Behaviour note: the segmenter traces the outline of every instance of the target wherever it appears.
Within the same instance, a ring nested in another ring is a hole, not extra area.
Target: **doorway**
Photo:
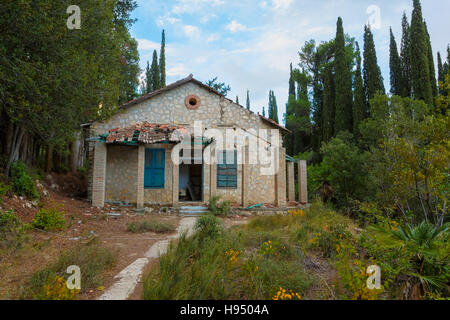
[[[203,201],[203,164],[180,164],[179,169],[179,202],[199,202]]]

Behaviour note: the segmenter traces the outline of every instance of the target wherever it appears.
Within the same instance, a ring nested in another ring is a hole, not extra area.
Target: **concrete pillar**
[[[276,196],[276,205],[280,208],[282,208],[286,207],[286,153],[285,148],[280,147],[278,150],[279,168],[277,173],[276,174],[275,178]]]
[[[144,181],[145,159],[145,146],[143,145],[139,145],[138,149],[137,168],[137,209],[143,209],[144,207]]]
[[[179,203],[179,165],[176,163],[172,163],[172,206],[174,207],[178,207]]]
[[[303,204],[307,204],[308,202],[307,181],[307,162],[304,160],[300,160],[298,163],[298,176],[299,196],[299,202]]]
[[[217,164],[216,151],[216,147],[217,146],[213,145],[210,150],[211,150],[211,154],[210,177],[210,197],[212,197],[216,195],[217,185]]]
[[[288,192],[288,198],[290,202],[294,202],[296,200],[295,197],[295,174],[294,170],[295,170],[294,162],[287,162],[287,172]]]
[[[248,207],[249,205],[249,187],[251,182],[249,181],[250,175],[249,147],[247,144],[246,146],[242,148],[243,155],[242,160],[242,206],[244,207]]]
[[[209,160],[210,156],[210,148],[206,147],[203,151],[203,179],[202,184],[203,182],[203,201],[204,203],[208,203],[210,198],[210,177],[211,165]],[[206,163],[206,159],[208,159],[208,163]]]
[[[92,193],[92,205],[95,207],[104,207],[105,195],[106,168],[107,154],[107,147],[104,142],[96,141],[94,151],[93,170]]]

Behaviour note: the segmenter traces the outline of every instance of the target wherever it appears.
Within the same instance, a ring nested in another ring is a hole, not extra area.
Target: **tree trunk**
[[[10,169],[13,162],[19,159],[19,153],[23,138],[25,133],[24,129],[18,126],[15,127],[13,135],[8,160],[5,170],[5,175],[9,177],[10,171]]]
[[[48,146],[47,149],[47,154],[45,170],[47,173],[51,172],[53,165],[53,146]]]

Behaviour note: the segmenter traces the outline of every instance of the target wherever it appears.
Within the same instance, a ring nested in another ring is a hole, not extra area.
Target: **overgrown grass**
[[[29,226],[25,224],[16,216],[15,216],[13,210],[5,212],[0,211],[0,253],[5,250],[14,250],[18,249],[22,247],[23,243],[26,239],[26,235],[25,233]]]
[[[46,287],[51,286],[53,287],[59,285],[53,282],[63,279],[65,282],[70,275],[66,273],[67,267],[74,265],[80,267],[81,273],[81,293],[86,292],[91,289],[95,289],[103,285],[105,271],[109,270],[116,264],[117,253],[110,250],[99,245],[98,240],[94,239],[86,244],[80,244],[75,247],[64,252],[53,262],[44,268],[34,273],[29,280],[25,289],[22,294],[22,298],[43,299],[64,299],[65,295],[64,291],[62,292],[63,296],[59,297],[50,296]]]
[[[172,232],[176,230],[176,227],[174,223],[161,221],[162,220],[151,219],[153,220],[149,220],[138,222],[132,222],[127,224],[127,230],[128,232],[137,233],[150,232],[161,233],[165,233]]]
[[[159,266],[144,277],[143,299],[270,299],[277,295],[280,287],[297,293],[301,296],[314,281],[314,277],[306,274],[302,266],[303,260],[303,253],[284,234],[283,227],[289,227],[291,217],[276,217],[278,225],[283,225],[282,229],[266,228],[254,229],[256,223],[249,226],[236,228],[231,230],[224,230],[219,219],[211,215],[199,219],[196,225],[197,232],[189,239],[184,235],[179,239],[178,244],[171,244],[167,253],[160,258]],[[272,250],[264,250],[271,245]]]

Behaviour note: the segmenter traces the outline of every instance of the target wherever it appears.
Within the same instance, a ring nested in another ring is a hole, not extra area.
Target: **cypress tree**
[[[323,96],[323,115],[322,113],[323,121],[323,127],[322,131],[323,133],[322,142],[328,142],[333,137],[336,131],[335,128],[335,122],[337,119],[336,115],[337,109],[336,95],[337,95],[335,83],[335,79],[332,70],[332,66],[328,65],[325,69],[324,87]]]
[[[292,95],[295,97],[296,92],[295,91],[295,81],[293,76],[293,72],[292,63],[290,65],[290,70],[289,87],[289,96]]]
[[[273,107],[272,96],[272,92],[273,91],[269,90],[269,94],[268,111],[268,118],[273,120]]]
[[[369,106],[370,111],[370,101],[375,95],[377,93],[385,94],[385,90],[384,86],[383,79],[380,68],[377,61],[376,51],[372,32],[369,26],[365,26],[364,39],[364,54],[363,52],[364,66],[363,75],[366,100]]]
[[[433,96],[433,97],[437,97],[438,93],[436,81],[436,72],[433,55],[431,42],[430,35],[429,35],[426,22],[424,22],[424,26],[425,30],[427,43],[428,53],[429,74],[430,76],[430,84]]]
[[[247,93],[246,106],[247,109],[250,110],[250,103],[249,90],[247,90]]]
[[[158,59],[156,50],[154,50],[153,54],[153,58],[151,67],[150,71],[151,81],[151,92],[160,88],[160,73],[158,63]]]
[[[278,115],[278,111],[276,98],[273,91],[272,92],[272,102],[273,116],[273,120],[277,123],[279,123]]]
[[[265,108],[266,107],[263,107],[262,114],[265,118],[266,117]]]
[[[342,131],[352,131],[353,127],[352,112],[353,114],[352,102],[353,98],[352,93],[352,78],[349,60],[346,53],[346,45],[342,20],[339,16],[337,23],[337,29],[335,43],[335,78],[336,96],[334,130],[336,134]]]
[[[411,53],[410,30],[410,26],[406,15],[404,12],[402,22],[402,30],[401,51],[401,55],[400,53],[401,59],[402,75],[401,96],[404,97],[412,97],[412,86],[411,63]]]
[[[159,64],[160,72],[160,87],[165,87],[166,85],[166,71],[165,52],[165,30],[163,30],[162,33],[162,37],[160,55],[160,60]]]
[[[359,136],[359,126],[361,122],[365,119],[368,114],[367,108],[367,104],[365,100],[364,88],[363,84],[361,64],[361,57],[360,50],[358,42],[356,42],[356,68],[354,90],[353,117],[353,132],[355,136]]]
[[[147,65],[145,75],[145,84],[144,93],[148,93],[152,91],[151,76],[151,71],[150,66],[148,61],[147,60]]]
[[[239,98],[237,95],[236,98],[235,103],[239,105]]]
[[[391,28],[390,28],[390,73],[391,93],[395,95],[401,96],[402,92],[402,74],[401,61],[398,52],[396,41]]]
[[[440,82],[444,82],[445,78],[445,75],[443,66],[441,57],[440,52],[437,52],[438,70],[438,81]]]
[[[429,64],[427,38],[425,28],[423,21],[421,5],[419,0],[414,0],[414,7],[412,17],[410,30],[411,42],[411,70],[413,94],[414,98],[418,100],[424,100],[427,104],[432,105],[433,103],[433,92],[430,83],[430,69]]]

